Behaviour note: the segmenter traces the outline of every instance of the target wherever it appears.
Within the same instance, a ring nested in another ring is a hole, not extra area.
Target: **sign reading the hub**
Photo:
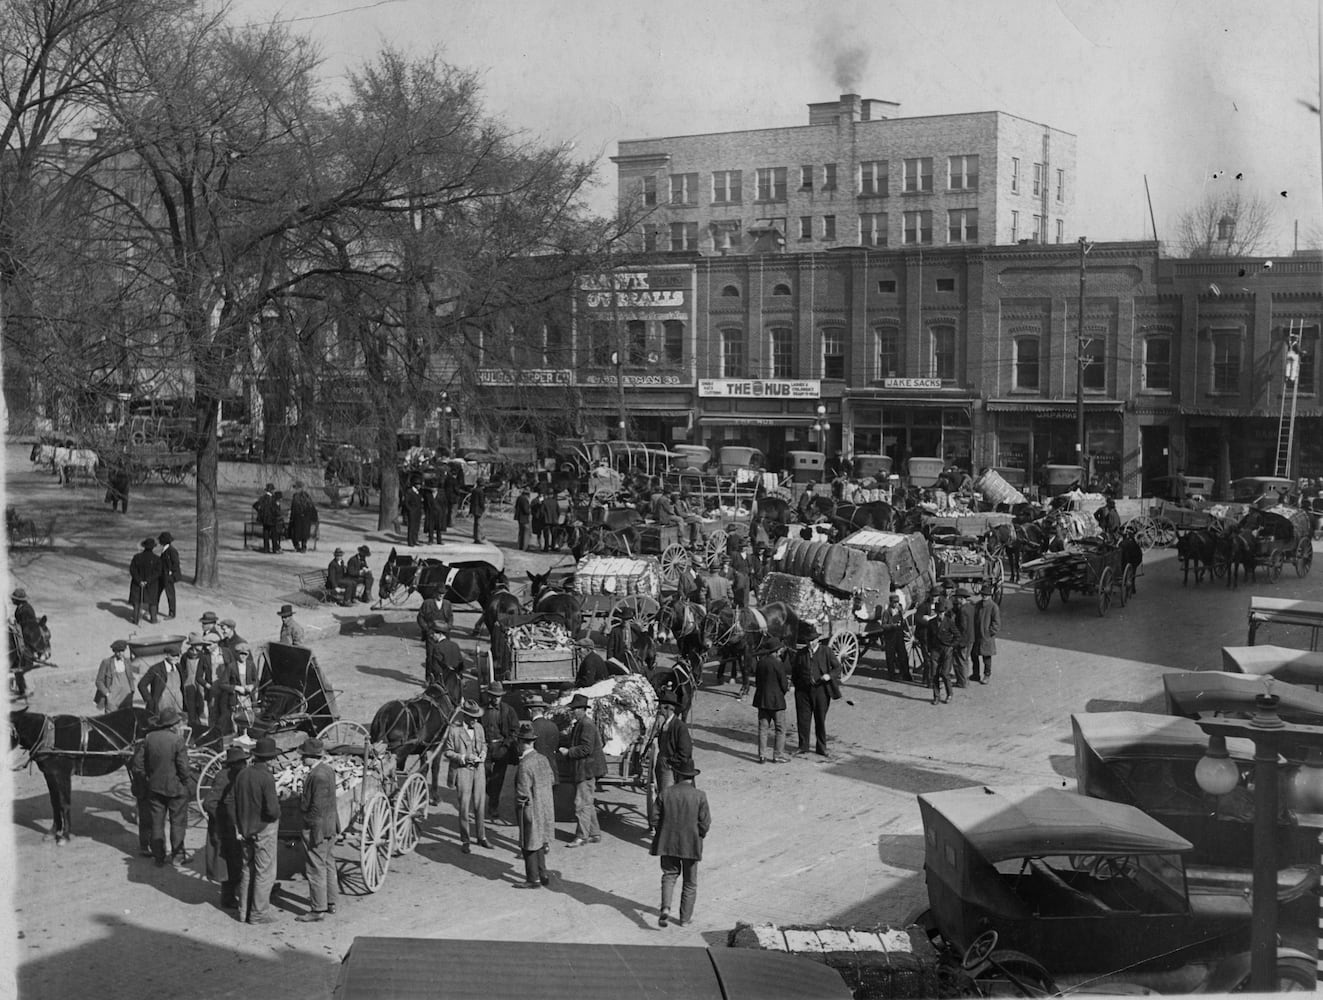
[[[591,310],[654,308],[679,308],[684,306],[684,289],[688,283],[687,273],[674,271],[623,271],[589,276],[580,279],[579,288],[585,293],[584,304]]]
[[[568,386],[572,384],[572,372],[568,369],[526,369],[518,370],[492,369],[477,369],[476,374],[477,384],[487,386]]]
[[[883,379],[883,387],[887,389],[907,389],[938,390],[942,388],[942,380],[938,378],[908,378],[896,377]]]
[[[821,395],[821,382],[816,380],[701,379],[699,383],[699,397],[752,398],[815,399]]]

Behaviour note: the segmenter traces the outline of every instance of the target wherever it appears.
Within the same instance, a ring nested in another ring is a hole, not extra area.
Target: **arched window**
[[[931,375],[944,381],[956,381],[956,354],[955,327],[947,325],[930,327],[931,345]]]
[[[720,377],[729,378],[746,378],[745,353],[745,340],[743,331],[736,329],[726,329],[721,331]]]
[[[726,297],[733,297],[738,298],[740,295],[740,291],[738,287],[732,284],[728,284],[723,287],[721,291],[721,296]]]
[[[827,327],[822,330],[822,378],[827,379],[843,380],[845,376],[846,359],[845,354],[845,333],[843,328],[837,327]]]
[[[775,296],[789,296],[792,294],[790,286],[786,283],[778,283],[773,286],[772,295]]]

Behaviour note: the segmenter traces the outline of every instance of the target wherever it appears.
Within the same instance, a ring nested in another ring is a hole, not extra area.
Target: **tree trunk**
[[[200,389],[195,391],[196,467],[196,516],[197,524],[194,586],[213,590],[219,586],[217,493],[219,450],[217,421],[220,401],[212,394]]]
[[[378,461],[381,470],[378,521],[378,530],[384,531],[392,528],[399,504],[399,471],[396,452],[396,425],[393,408],[379,414],[377,428],[377,445]]]

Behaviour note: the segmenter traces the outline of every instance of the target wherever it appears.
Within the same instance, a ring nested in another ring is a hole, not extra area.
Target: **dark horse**
[[[506,588],[498,588],[484,608],[481,620],[482,624],[487,630],[489,638],[494,638],[496,625],[507,618],[522,614],[523,610],[520,600]]]
[[[680,717],[687,722],[696,691],[701,684],[702,670],[710,642],[703,628],[705,612],[702,606],[689,600],[681,593],[659,610],[656,627],[672,636],[676,649],[677,661],[669,671],[660,671],[654,675],[654,685],[660,694],[664,689],[672,691],[680,702]]]
[[[755,499],[750,518],[751,527],[761,525],[770,540],[774,540],[789,535],[790,526],[799,522],[798,512],[791,502],[782,497],[763,494]]]
[[[577,637],[582,623],[582,601],[579,595],[551,587],[549,583],[550,570],[542,574],[527,573],[530,584],[530,591],[533,601],[532,612],[538,614],[551,614],[560,615],[566,623],[571,635]]]
[[[1218,566],[1225,570],[1227,580],[1226,585],[1229,589],[1238,589],[1240,571],[1243,569],[1245,579],[1247,583],[1256,578],[1258,535],[1250,525],[1248,516],[1240,525],[1230,528],[1215,541],[1215,559]]]
[[[476,604],[485,609],[500,586],[509,584],[503,571],[483,561],[461,562],[450,564],[431,558],[416,560],[410,556],[401,556],[392,548],[382,572],[378,593],[382,600],[388,600],[401,586],[409,593],[416,591],[424,597],[443,597],[456,604]]]
[[[457,673],[449,688],[441,682],[432,682],[419,695],[407,700],[393,700],[382,705],[375,713],[369,728],[369,738],[372,743],[384,743],[389,751],[396,756],[397,770],[404,770],[406,761],[411,754],[432,755],[430,771],[429,797],[432,806],[439,805],[439,769],[442,755],[437,750],[457,712],[462,693]]]
[[[731,666],[732,678],[736,676],[741,662],[757,645],[757,641],[764,635],[780,640],[784,643],[793,642],[798,632],[798,618],[788,605],[782,602],[775,602],[756,609],[727,606],[707,615],[702,628],[711,646],[715,646],[722,661],[721,671],[727,663]]]
[[[831,522],[843,535],[855,530],[869,528],[890,532],[896,520],[897,512],[893,506],[883,501],[871,501],[861,504],[839,502],[829,497],[815,496],[811,503],[811,509],[817,513],[828,518]]]
[[[1177,542],[1177,554],[1183,573],[1183,586],[1188,585],[1190,570],[1194,569],[1196,586],[1201,582],[1204,572],[1208,571],[1211,579],[1216,560],[1218,539],[1215,533],[1207,529],[1199,529],[1181,534]]]
[[[53,831],[57,845],[67,841],[72,833],[71,818],[72,776],[102,776],[110,774],[128,763],[134,743],[143,738],[148,730],[149,713],[143,708],[128,708],[95,717],[67,715],[45,715],[27,710],[10,712],[11,743],[25,750],[45,778],[53,811]]]
[[[578,530],[570,541],[571,551],[577,563],[586,554],[602,554],[631,557],[641,553],[642,535],[637,527],[629,526],[613,530],[600,525],[589,525]]]

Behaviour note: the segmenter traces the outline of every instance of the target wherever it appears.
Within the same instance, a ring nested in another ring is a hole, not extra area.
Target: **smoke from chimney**
[[[840,93],[852,93],[856,91],[868,62],[869,52],[866,46],[861,44],[842,48],[836,47],[831,56],[834,83]]]

